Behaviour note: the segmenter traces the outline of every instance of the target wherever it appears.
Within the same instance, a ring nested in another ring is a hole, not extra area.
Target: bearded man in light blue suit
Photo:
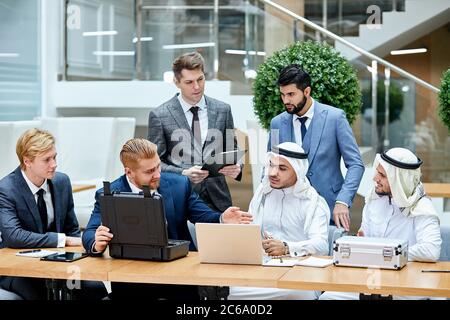
[[[349,210],[361,180],[364,170],[362,159],[351,128],[343,110],[317,102],[311,96],[311,78],[299,65],[293,64],[284,68],[280,73],[278,83],[280,87],[281,97],[286,110],[271,120],[268,150],[272,150],[270,146],[285,142],[297,142],[308,154],[309,168],[307,175],[312,185],[326,200],[332,214],[330,224],[349,230],[350,224]],[[342,174],[340,166],[341,156],[347,169],[345,179]]]

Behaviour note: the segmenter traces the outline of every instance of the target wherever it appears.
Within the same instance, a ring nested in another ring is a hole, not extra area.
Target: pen
[[[435,273],[450,273],[450,270],[422,270],[422,272]]]
[[[40,249],[35,249],[33,250],[19,251],[20,254],[24,254],[28,253],[39,252],[42,250]]]

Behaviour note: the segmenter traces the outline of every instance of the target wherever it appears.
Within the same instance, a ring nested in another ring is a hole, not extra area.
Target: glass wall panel
[[[32,0],[0,0],[0,121],[29,120],[40,115],[41,107],[40,57],[40,1]]]
[[[69,0],[67,7],[67,57],[67,80],[128,80],[133,79],[135,71],[135,33],[134,0]]]

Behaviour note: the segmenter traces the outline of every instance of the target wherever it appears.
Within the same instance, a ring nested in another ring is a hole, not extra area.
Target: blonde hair
[[[153,143],[146,139],[140,138],[135,138],[129,140],[124,144],[120,153],[120,159],[124,167],[128,167],[133,169],[137,168],[139,160],[144,159],[150,159],[154,158],[157,154],[157,146]]]
[[[17,142],[16,147],[16,153],[20,162],[20,166],[22,170],[26,170],[25,169],[24,157],[30,158],[32,162],[37,155],[41,154],[48,151],[55,146],[55,139],[53,135],[48,131],[36,128],[34,128],[26,131],[20,136]]]
[[[176,79],[179,81],[181,78],[181,74],[183,69],[192,70],[196,70],[200,69],[204,73],[204,60],[201,54],[197,52],[189,52],[191,53],[186,53],[180,56],[175,59],[172,65],[172,70]]]

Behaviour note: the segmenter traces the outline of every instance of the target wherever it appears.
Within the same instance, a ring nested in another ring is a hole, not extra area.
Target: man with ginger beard
[[[158,192],[163,199],[168,231],[168,238],[178,240],[187,240],[191,242],[190,247],[191,251],[195,249],[187,224],[188,220],[194,223],[199,222],[220,223],[249,223],[253,220],[248,213],[240,211],[239,207],[230,207],[222,213],[214,211],[208,207],[192,189],[187,177],[173,173],[161,173],[161,164],[156,145],[145,139],[134,138],[127,141],[120,152],[120,158],[124,168],[125,174],[111,183],[111,191],[141,193],[143,185],[148,185],[152,192]],[[159,285],[119,283],[112,283],[112,296],[113,300],[126,299],[178,299],[199,300],[197,286]],[[84,247],[91,256],[101,256],[105,250],[113,236],[108,227],[101,224],[101,215],[99,198],[104,189],[96,191],[96,201],[93,212],[82,238]]]
[[[292,64],[281,70],[278,81],[282,100],[286,111],[278,115],[271,121],[268,151],[272,150],[270,146],[285,142],[294,142],[301,146],[308,155],[309,169],[306,175],[315,189],[326,200],[332,214],[330,224],[342,227],[348,231],[350,227],[350,221],[349,210],[365,169],[351,128],[343,110],[315,101],[311,96],[312,89],[310,75],[298,65]],[[345,180],[342,175],[340,165],[342,158],[347,169]]]

